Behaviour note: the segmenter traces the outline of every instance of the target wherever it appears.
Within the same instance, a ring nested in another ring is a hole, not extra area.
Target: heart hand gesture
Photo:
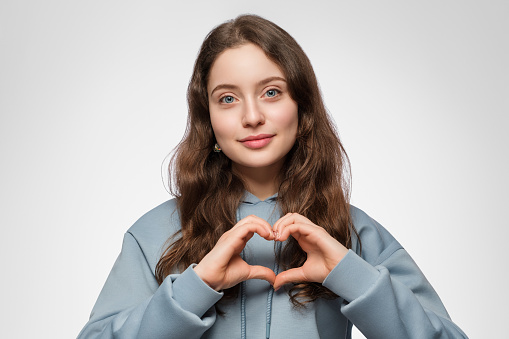
[[[217,291],[231,287],[243,281],[251,279],[262,279],[268,281],[276,290],[287,283],[310,282],[317,282],[321,283],[346,254],[349,250],[331,236],[321,227],[316,225],[302,215],[295,213],[289,213],[277,221],[272,228],[264,219],[251,215],[241,220],[231,229],[223,234],[214,247],[200,262],[194,269],[200,278],[212,288]],[[263,266],[255,266],[247,264],[239,255],[255,232],[267,240],[285,241],[291,235],[296,239],[301,247],[307,254],[307,259],[301,267],[293,268],[275,275],[273,271]]]

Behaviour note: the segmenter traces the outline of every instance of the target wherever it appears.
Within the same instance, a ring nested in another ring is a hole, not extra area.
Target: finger
[[[228,232],[235,237],[241,239],[245,239],[249,240],[253,235],[255,233],[259,234],[262,237],[268,240],[272,240],[274,237],[272,229],[268,223],[249,222],[244,224],[240,227],[231,230]]]
[[[271,225],[265,220],[261,218],[254,215],[250,215],[250,216],[244,218],[239,221],[235,226],[230,229],[231,231],[245,226],[245,225],[254,223],[255,224],[259,224],[263,226],[270,234],[265,234],[263,231],[262,233],[256,232],[260,235],[268,240],[274,239],[273,238],[273,234]]]
[[[292,217],[294,213],[287,213],[287,214],[278,220],[276,222],[273,226],[273,231],[275,238],[275,240],[279,240],[280,235],[282,230],[287,225],[292,223],[294,219],[294,217]]]
[[[326,230],[321,227],[314,225],[313,226],[306,224],[293,224],[286,227],[280,235],[278,241],[285,241],[291,235],[297,240],[302,250],[303,250],[308,254],[319,252],[324,262],[324,263],[331,271],[336,265],[347,253],[348,249],[336,239],[331,236]]]
[[[248,223],[259,223],[268,225],[270,228],[270,224],[265,220],[255,215],[250,215],[246,217],[237,222],[237,224],[232,227],[232,229],[240,227]]]
[[[259,227],[259,232],[263,232],[267,233],[268,231],[264,230],[261,225],[253,224],[245,224],[244,227],[240,227],[236,229],[232,229],[224,233],[220,238],[216,244],[213,249],[214,253],[222,257],[227,258],[231,258],[234,254],[238,254],[242,251],[246,244],[252,237]]]
[[[297,213],[288,213],[288,214],[281,218],[274,224],[273,229],[274,234],[275,233],[276,237],[281,234],[283,229],[287,226],[296,223],[306,224],[314,226],[317,226],[305,217]]]
[[[263,266],[253,265],[254,266],[250,266],[250,270],[248,276],[246,280],[253,279],[260,279],[268,281],[273,286],[276,278],[275,274],[272,270],[268,268]]]
[[[278,226],[279,224],[289,216],[293,213],[287,213],[287,214],[277,220],[272,227],[274,231]]]
[[[247,243],[255,233],[257,233],[267,240],[273,240],[274,238],[272,231],[269,225],[254,223],[247,223],[239,227],[225,232],[220,238],[213,249],[214,253],[222,258],[231,258],[235,254],[239,254],[243,250]]]
[[[299,267],[300,268],[295,268],[282,272],[277,275],[273,286],[275,290],[277,290],[282,286],[288,283],[293,283],[304,282],[309,281],[306,277],[303,271],[303,269]]]
[[[282,217],[278,220],[276,222],[273,226],[273,229],[275,229],[282,225],[289,224],[296,222],[306,223],[313,224],[310,220],[303,216],[298,213],[287,213],[286,215]]]
[[[293,224],[281,226],[278,233],[277,241],[285,241],[291,235],[298,241],[301,236],[313,236],[313,238],[317,237],[323,229],[319,226],[299,223],[298,223],[293,223]]]

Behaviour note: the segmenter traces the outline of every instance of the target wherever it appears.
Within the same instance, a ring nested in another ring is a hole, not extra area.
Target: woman
[[[82,338],[349,338],[353,323],[368,338],[462,338],[466,336],[450,319],[438,296],[408,254],[386,230],[363,212],[348,203],[348,179],[343,175],[348,165],[346,155],[324,107],[310,62],[295,40],[275,24],[256,16],[246,15],[218,26],[206,38],[199,53],[188,90],[189,120],[187,131],[172,160],[176,198],[157,207],[138,220],[126,233],[122,250],[92,312],[90,320],[80,334]]]

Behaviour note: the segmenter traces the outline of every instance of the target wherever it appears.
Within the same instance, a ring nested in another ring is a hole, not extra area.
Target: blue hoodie
[[[265,280],[249,280],[242,284],[240,298],[219,303],[224,315],[217,315],[214,305],[219,302],[223,294],[212,289],[197,276],[191,266],[182,272],[175,271],[159,286],[155,277],[155,268],[169,237],[181,228],[175,200],[169,200],[145,214],[126,232],[121,251],[91,313],[89,320],[77,338],[186,338],[236,339],[241,338],[302,339],[325,338],[351,338],[352,323],[368,338],[467,338],[460,328],[453,323],[438,296],[405,249],[379,224],[359,209],[351,207],[353,221],[362,243],[361,256],[357,237],[352,240],[352,248],[327,277],[322,284],[341,297],[333,300],[320,299],[301,309],[293,307],[285,287],[275,292]],[[274,243],[255,234],[247,244],[242,256],[248,263],[276,269]],[[272,224],[281,217],[274,196],[263,201],[248,192],[237,213],[239,220],[253,213]]]

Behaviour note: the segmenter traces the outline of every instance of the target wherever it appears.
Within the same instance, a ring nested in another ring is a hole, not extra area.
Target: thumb
[[[271,285],[274,285],[275,279],[276,277],[274,272],[270,269],[266,267],[257,265],[252,265],[251,267],[250,265],[250,270],[248,276],[245,280],[256,279],[260,279],[268,281]]]
[[[288,283],[294,283],[308,281],[303,271],[302,267],[298,267],[300,268],[293,268],[283,272],[279,273],[276,277],[274,285],[274,289],[277,290],[282,286]]]

